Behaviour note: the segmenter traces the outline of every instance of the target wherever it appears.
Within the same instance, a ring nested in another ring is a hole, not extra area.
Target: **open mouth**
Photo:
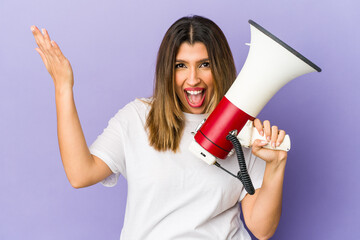
[[[201,107],[204,101],[205,97],[206,93],[205,95],[206,90],[203,88],[188,88],[184,90],[187,101],[190,106],[196,108]]]

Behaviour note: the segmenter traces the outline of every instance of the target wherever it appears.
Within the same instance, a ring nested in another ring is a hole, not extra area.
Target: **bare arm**
[[[242,201],[242,205],[244,217],[247,226],[256,237],[260,239],[268,239],[274,234],[280,220],[282,205],[282,193],[285,167],[287,158],[287,152],[261,148],[268,143],[259,141],[261,140],[256,140],[253,145],[253,154],[266,161],[266,165],[262,187],[256,190],[254,195],[247,194]],[[284,130],[279,131],[275,125],[271,127],[269,121],[264,121],[264,127],[257,118],[254,123],[256,128],[268,137],[269,142],[280,145],[286,135]]]
[[[112,173],[108,166],[100,159],[90,154],[81,126],[74,102],[72,89],[64,89],[61,91],[56,93],[57,125],[58,138],[61,157],[66,174],[72,186],[76,188],[85,187],[95,184],[112,174]]]
[[[57,118],[57,127],[59,146],[62,162],[69,181],[73,187],[78,188],[92,185],[112,174],[110,168],[99,158],[90,154],[81,126],[79,118],[77,113],[73,95],[73,72],[69,61],[65,57],[56,43],[51,41],[47,31],[43,28],[43,35],[34,25],[31,28],[38,46],[36,50],[40,55],[44,63],[54,82],[55,88],[55,94]]]

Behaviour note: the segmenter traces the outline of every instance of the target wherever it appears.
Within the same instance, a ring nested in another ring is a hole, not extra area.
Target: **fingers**
[[[266,119],[263,123],[263,125],[265,136],[267,141],[270,142],[271,140],[271,129],[270,125],[271,126],[269,121],[267,120]]]
[[[45,64],[45,61],[43,60],[47,60],[47,62],[56,61],[61,61],[65,59],[65,58],[60,49],[57,43],[51,39],[47,30],[46,29],[42,29],[42,33],[35,25],[31,26],[31,30],[33,34],[38,47],[36,50],[40,55]],[[40,50],[41,52],[38,51]]]
[[[44,38],[40,31],[39,30],[36,26],[31,26],[31,30],[34,36],[36,42],[40,49],[42,50],[44,49],[43,45],[44,47]]]
[[[42,53],[46,55],[46,53],[52,53],[52,51],[53,45],[49,35],[46,29],[42,29],[42,33],[36,26],[31,26],[31,30],[34,36],[36,42],[39,48],[42,52]]]
[[[286,135],[286,132],[284,130],[280,130],[278,136],[277,140],[276,147],[280,146],[280,145],[283,141]]]
[[[256,118],[253,122],[253,123],[255,127],[258,131],[261,136],[264,136],[263,126],[260,120]]]
[[[276,144],[278,136],[278,127],[276,126],[272,126],[271,129],[271,145],[274,149],[276,146]]]
[[[270,143],[273,148],[275,148],[276,144],[277,137],[278,131],[278,127],[276,126],[271,126],[270,121],[266,120],[263,122],[263,126],[266,139]]]
[[[51,43],[53,47],[53,49],[56,55],[60,58],[65,58],[60,49],[60,48],[57,43],[53,40],[51,40]]]
[[[252,147],[255,151],[259,150],[264,146],[268,144],[269,143],[265,140],[256,139],[252,145]]]
[[[277,126],[271,126],[270,121],[266,120],[262,123],[259,119],[255,119],[254,121],[254,125],[255,127],[258,131],[261,136],[265,136],[267,143],[265,144],[266,141],[260,142],[260,141],[256,144],[258,148],[259,147],[263,146],[270,142],[271,146],[274,148],[278,147],[282,143],[284,139],[286,134],[284,130],[279,130]]]
[[[50,37],[46,29],[42,29],[42,32],[44,40],[44,44],[46,48],[46,49],[50,49],[52,47]]]

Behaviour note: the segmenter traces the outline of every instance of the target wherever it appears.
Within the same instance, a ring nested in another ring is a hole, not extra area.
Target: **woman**
[[[240,219],[240,208],[238,202],[241,202],[246,225],[258,239],[268,239],[275,233],[281,214],[282,189],[287,153],[263,148],[265,144],[280,145],[286,133],[266,121],[255,120],[254,124],[260,133],[267,136],[268,141],[256,140],[251,150],[243,149],[249,171],[256,191],[254,195],[248,195],[239,180],[197,159],[187,149],[193,137],[191,133],[202,119],[206,118],[215,107],[235,79],[236,73],[232,55],[225,37],[219,27],[209,19],[197,16],[183,17],[175,22],[166,33],[159,49],[156,68],[155,90],[152,98],[133,101],[120,110],[109,122],[108,126],[89,148],[87,147],[73,99],[73,73],[70,63],[64,56],[55,42],[51,41],[47,31],[43,28],[43,35],[35,26],[31,27],[38,46],[37,50],[54,81],[58,124],[58,134],[61,157],[68,179],[73,187],[78,188],[89,186],[99,182],[112,187],[121,173],[128,181],[128,192],[125,219],[120,239],[251,239]],[[234,155],[222,162],[223,166],[235,172],[238,166]]]

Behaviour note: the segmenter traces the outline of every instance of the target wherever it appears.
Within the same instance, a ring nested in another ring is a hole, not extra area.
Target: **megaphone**
[[[320,72],[321,69],[302,55],[258,24],[251,20],[249,20],[251,32],[251,40],[249,53],[244,65],[234,82],[212,113],[197,127],[194,139],[190,146],[190,151],[208,164],[215,164],[217,158],[224,159],[227,157],[233,148],[233,142],[227,139],[227,135],[237,135],[248,121],[253,121],[263,108],[278,90],[293,79],[307,73],[314,72]],[[279,146],[283,150],[290,150],[290,140],[288,136],[285,142],[285,146]]]

